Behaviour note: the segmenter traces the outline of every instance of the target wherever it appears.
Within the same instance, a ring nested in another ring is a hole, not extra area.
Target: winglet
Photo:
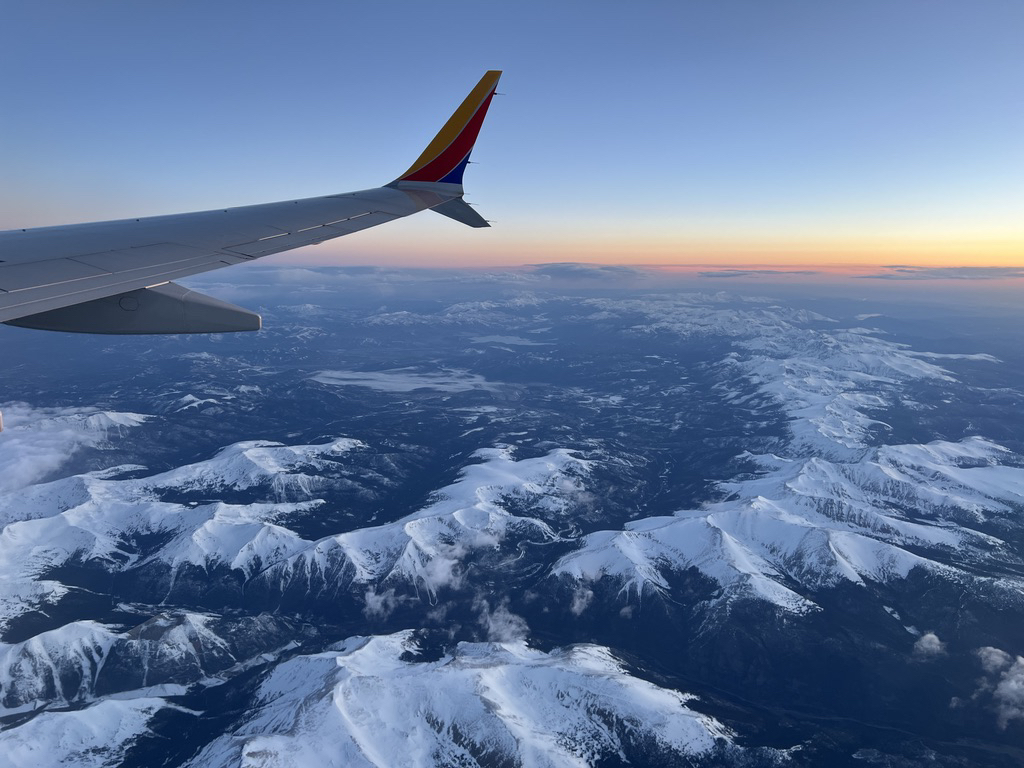
[[[416,182],[462,184],[463,174],[483,121],[497,86],[502,71],[491,70],[486,73],[412,166],[392,184],[403,182]]]
[[[459,222],[475,228],[490,227],[489,223],[467,203],[460,197],[455,197],[439,205],[435,206],[430,210],[439,213]]]

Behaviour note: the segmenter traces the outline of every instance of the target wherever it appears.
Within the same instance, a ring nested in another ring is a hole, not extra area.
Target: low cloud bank
[[[722,269],[720,270],[712,270],[697,272],[698,276],[706,278],[725,278],[754,277],[774,275],[803,275],[807,276],[821,274],[815,270],[790,270],[768,269]]]
[[[882,266],[883,272],[860,276],[869,279],[906,280],[924,280],[945,279],[968,280],[986,280],[1024,277],[1024,268],[1018,267],[932,267],[897,265]]]

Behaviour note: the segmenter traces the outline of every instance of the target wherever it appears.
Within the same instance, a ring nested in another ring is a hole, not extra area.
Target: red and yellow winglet
[[[408,171],[393,182],[418,182],[462,184],[463,174],[502,72],[493,70],[486,73]]]

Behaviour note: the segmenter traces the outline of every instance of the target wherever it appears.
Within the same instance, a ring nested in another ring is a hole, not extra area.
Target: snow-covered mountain
[[[156,342],[138,351],[140,374],[94,400],[104,407],[3,405],[8,427],[0,439],[0,764],[151,764],[154,756],[175,765],[366,765],[823,764],[859,751],[839,737],[852,728],[887,761],[899,733],[945,749],[929,725],[1008,750],[1021,721],[1013,689],[1024,624],[1024,456],[1013,430],[1021,395],[1004,361],[966,345],[962,354],[927,352],[863,324],[877,314],[858,304],[843,321],[762,298],[703,293],[570,298],[543,294],[537,277],[497,294],[435,303],[418,298],[357,310],[275,307],[282,319],[328,324],[324,333]]]
[[[252,665],[254,659],[264,663],[278,652],[292,648],[303,635],[302,627],[265,614],[228,621],[206,613],[158,614],[125,631],[88,621],[73,622],[18,643],[0,646],[0,683],[3,716],[47,708],[85,704],[107,695],[135,698],[181,694],[192,686],[206,687],[217,684]]]
[[[103,446],[110,436],[116,437],[145,423],[149,417],[141,414],[98,410],[93,408],[58,407],[48,408],[35,408],[19,401],[3,405],[4,428],[3,438],[0,443],[0,492],[24,487],[43,479],[66,463],[68,458],[83,448]]]
[[[519,548],[525,544],[550,542],[559,538],[555,528],[571,508],[571,500],[582,491],[581,481],[588,464],[562,449],[537,458],[517,460],[509,448],[479,450],[475,456],[484,461],[466,467],[456,482],[436,492],[428,506],[391,524],[352,531],[311,543],[291,556],[265,566],[257,579],[258,587],[283,592],[297,588],[304,595],[339,592],[368,584],[379,590],[404,582],[433,600],[444,587],[459,586],[464,577],[464,563],[484,552],[488,559],[487,568],[501,571],[518,557]],[[530,516],[515,514],[513,509],[528,511]]]
[[[914,567],[954,581],[985,581],[1019,604],[1024,590],[1024,579],[982,576],[971,566],[1010,562],[1024,566],[1019,554],[977,526],[989,519],[1017,514],[1024,508],[1024,473],[1019,455],[980,437],[918,445],[872,445],[889,426],[872,416],[905,397],[906,384],[922,379],[954,382],[953,374],[932,361],[944,359],[997,363],[993,356],[921,353],[862,328],[842,329],[823,316],[769,307],[700,312],[690,299],[659,302],[593,302],[605,313],[644,315],[650,322],[632,326],[636,333],[668,332],[683,337],[712,334],[735,338],[737,349],[723,361],[722,388],[731,377],[742,377],[787,414],[790,439],[781,444],[779,455],[743,455],[747,476],[718,485],[726,499],[694,509],[629,522],[622,531],[597,531],[555,566],[554,573],[586,583],[606,578],[617,580],[624,590],[668,589],[665,574],[695,568],[721,585],[723,601],[742,596],[766,601],[788,612],[800,613],[816,609],[813,592],[847,581],[859,584],[905,578]]]
[[[675,764],[733,750],[731,732],[719,722],[687,707],[690,697],[631,677],[605,647],[585,645],[544,653],[520,643],[463,643],[438,660],[423,660],[411,631],[393,635],[350,639],[320,654],[296,657],[278,666],[260,685],[251,714],[236,729],[214,741],[188,764],[192,766],[382,766],[594,765],[613,757],[636,764]]]
[[[148,733],[148,725],[159,711],[168,708],[167,702],[158,698],[140,698],[127,700],[107,699],[78,710],[43,712],[27,722],[2,732],[3,749],[0,753],[0,765],[4,768],[22,768],[29,766],[44,768],[73,765],[89,768],[100,768],[122,764],[128,751],[140,736]]]
[[[0,562],[4,576],[4,624],[45,601],[58,602],[67,589],[58,582],[39,581],[39,575],[73,563],[119,572],[131,570],[159,571],[166,589],[173,591],[182,568],[189,566],[208,572],[218,568],[240,571],[244,580],[254,579],[260,587],[284,591],[300,580],[304,594],[344,590],[354,585],[383,585],[401,579],[430,595],[459,580],[463,560],[472,551],[499,553],[501,560],[513,558],[521,542],[557,540],[555,528],[569,511],[573,496],[581,492],[587,463],[560,449],[541,457],[516,461],[510,448],[480,450],[455,483],[437,490],[428,506],[393,522],[308,541],[276,521],[282,518],[316,514],[325,501],[315,498],[295,503],[177,503],[160,500],[170,491],[184,494],[199,491],[215,498],[258,487],[268,495],[307,493],[330,486],[328,470],[361,445],[356,440],[337,439],[321,445],[282,446],[265,443],[245,443],[226,448],[210,459],[144,478],[83,475],[36,485],[0,496],[0,518],[9,521],[0,537]],[[143,554],[134,541],[157,536],[160,544]],[[509,507],[528,509],[530,516],[513,514]]]
[[[979,575],[973,566],[1022,561],[1001,539],[970,527],[991,518],[1018,512],[1024,504],[1024,468],[998,465],[1008,450],[976,437],[959,443],[937,442],[926,445],[882,446],[858,461],[842,463],[819,458],[789,459],[773,456],[746,456],[758,471],[751,478],[721,484],[729,498],[667,517],[652,517],[628,523],[623,531],[603,531],[586,536],[579,549],[558,562],[553,571],[588,583],[604,578],[619,579],[625,590],[668,589],[665,573],[696,568],[723,587],[722,599],[744,596],[764,600],[794,614],[816,609],[814,592],[847,581],[859,584],[904,579],[913,568],[921,568],[937,576],[964,583],[986,582],[1002,591],[1007,599],[1020,603],[1024,580]]]

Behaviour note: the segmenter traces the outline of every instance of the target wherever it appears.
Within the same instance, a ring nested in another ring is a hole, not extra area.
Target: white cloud
[[[458,589],[462,587],[465,573],[461,566],[461,561],[469,552],[468,548],[462,541],[448,546],[440,545],[437,551],[428,559],[420,564],[417,572],[431,592],[435,594],[441,589],[446,588]]]
[[[532,275],[558,279],[563,278],[574,280],[584,279],[593,280],[606,280],[621,284],[624,279],[643,277],[647,275],[646,271],[630,267],[570,262],[571,263],[552,263],[532,265]]]
[[[590,605],[594,597],[594,592],[590,589],[581,585],[574,591],[572,602],[570,608],[571,613],[575,616],[580,616]]]
[[[1013,657],[1009,654],[997,648],[991,647],[982,647],[977,650],[976,654],[981,662],[986,673],[990,674],[994,674],[1004,669],[1012,663]]]
[[[398,603],[394,589],[390,589],[385,592],[378,594],[371,588],[364,593],[365,606],[362,612],[366,618],[373,620],[386,620],[394,610]]]
[[[6,427],[0,434],[0,492],[7,492],[32,485],[60,469],[70,457],[82,448],[102,444],[111,432],[117,432],[140,425],[150,417],[138,414],[106,412],[93,408],[36,408],[24,403],[6,403],[1,407]]]
[[[912,280],[944,279],[975,280],[1015,278],[1024,277],[1024,270],[1018,267],[934,267],[893,265],[881,267],[886,271],[875,274],[862,276],[867,279]]]
[[[509,610],[507,598],[492,610],[488,601],[481,598],[476,601],[474,605],[480,612],[479,623],[487,632],[487,639],[492,642],[498,642],[507,643],[525,640],[529,632],[529,628],[525,619]]]
[[[998,727],[1005,730],[1012,720],[1024,720],[1024,657],[1012,655],[1000,649],[990,646],[977,649],[975,652],[986,674],[978,680],[978,686],[971,698],[975,701],[984,700],[991,696],[991,707],[996,711]]]
[[[1018,656],[1010,667],[1004,670],[995,687],[993,694],[996,706],[999,727],[1004,730],[1012,719],[1024,720],[1024,657]]]
[[[914,657],[921,659],[932,659],[946,655],[946,650],[945,643],[942,642],[934,632],[927,632],[918,639],[913,648]]]

